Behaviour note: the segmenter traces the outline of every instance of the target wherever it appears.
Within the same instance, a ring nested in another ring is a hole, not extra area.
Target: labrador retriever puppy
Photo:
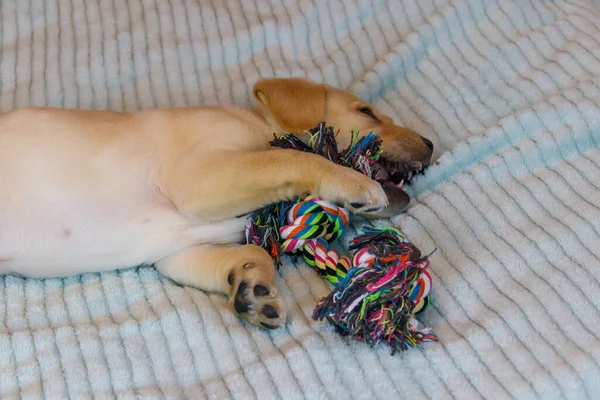
[[[350,93],[329,86],[300,79],[262,79],[252,89],[259,107],[250,109],[228,106],[154,110],[131,114],[114,112],[35,108],[24,109],[0,115],[0,273],[36,278],[59,277],[153,264],[164,275],[181,284],[229,295],[232,310],[251,323],[270,329],[282,326],[286,319],[286,301],[276,286],[274,264],[267,252],[257,246],[243,244],[246,221],[242,216],[273,202],[309,195],[318,196],[341,205],[358,214],[384,216],[401,212],[409,202],[408,196],[392,182],[397,175],[405,177],[430,162],[433,144],[405,127],[395,126],[392,120]],[[322,121],[339,129],[340,146],[346,146],[350,140],[350,132],[357,128],[363,133],[372,131],[383,138],[383,160],[378,166],[382,183],[316,155],[293,150],[269,148],[274,132],[302,134]]]

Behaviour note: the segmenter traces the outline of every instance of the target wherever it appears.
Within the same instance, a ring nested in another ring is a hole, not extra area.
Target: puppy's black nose
[[[433,143],[429,140],[425,138],[422,138],[424,142],[431,151],[433,151],[433,147],[434,147]]]

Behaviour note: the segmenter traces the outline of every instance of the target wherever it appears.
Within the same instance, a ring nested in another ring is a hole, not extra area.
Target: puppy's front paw
[[[326,173],[321,176],[317,195],[327,200],[340,204],[354,213],[363,214],[367,214],[379,211],[388,206],[388,199],[383,189],[379,183],[361,173],[348,168],[336,165],[332,173]]]
[[[229,276],[229,282],[231,286],[231,293],[230,306],[235,313],[242,318],[253,324],[266,329],[276,329],[283,326],[286,321],[287,309],[284,296],[281,294],[275,282],[273,272],[266,270],[270,268],[274,271],[274,265],[258,265],[251,263],[243,266],[231,272]]]

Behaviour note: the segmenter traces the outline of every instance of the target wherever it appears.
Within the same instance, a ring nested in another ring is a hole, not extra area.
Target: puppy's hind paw
[[[231,294],[230,307],[238,316],[255,325],[267,329],[276,329],[285,325],[287,313],[285,298],[280,292],[274,280],[272,274],[267,274],[261,273],[263,267],[252,264],[247,264],[237,271],[232,271],[229,278],[232,289]]]

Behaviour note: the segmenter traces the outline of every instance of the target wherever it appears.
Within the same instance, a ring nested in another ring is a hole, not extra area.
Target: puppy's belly
[[[115,210],[111,213],[96,213],[74,218],[67,214],[56,218],[51,214],[32,216],[13,216],[0,215],[0,274],[14,274],[27,277],[41,278],[48,277],[64,277],[90,272],[96,272],[133,267],[143,264],[150,264],[181,249],[195,244],[210,243],[218,244],[239,242],[243,240],[245,219],[238,219],[200,226],[190,225],[177,211],[164,208],[142,207],[138,205],[135,209],[125,210]]]

